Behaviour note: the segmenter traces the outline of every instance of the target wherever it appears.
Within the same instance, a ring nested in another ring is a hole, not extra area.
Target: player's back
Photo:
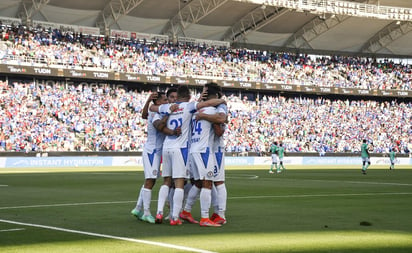
[[[166,136],[163,146],[164,149],[173,149],[177,148],[188,147],[189,136],[190,134],[192,114],[196,111],[197,102],[180,102],[178,109],[170,114],[167,123],[167,127],[172,130],[181,127],[181,135],[177,136],[169,136],[171,135]]]
[[[191,137],[191,141],[190,152],[205,152],[207,148],[211,148],[213,146],[214,138],[212,123],[206,120],[196,120],[196,114],[192,115]],[[212,115],[216,113],[216,107],[204,107],[199,112]]]

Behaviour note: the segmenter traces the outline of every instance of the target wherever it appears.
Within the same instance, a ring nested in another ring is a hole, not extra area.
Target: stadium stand
[[[210,47],[188,43],[147,43],[143,40],[130,40],[87,35],[54,29],[46,29],[41,27],[29,28],[20,25],[10,26],[2,25],[0,33],[0,59],[2,63],[9,64],[44,66],[59,68],[75,68],[134,73],[151,75],[199,77],[213,79],[306,85],[312,86],[353,88],[387,90],[411,90],[411,68],[410,64],[395,63],[389,60],[378,60],[370,58],[339,56],[311,56],[303,54],[298,54],[218,47]]]
[[[67,31],[54,30],[41,27],[10,26],[0,25],[0,63],[9,65],[46,66],[53,68],[84,69],[115,72],[126,72],[151,75],[204,77],[228,80],[270,82],[311,86],[356,88],[386,90],[411,90],[411,65],[358,57],[328,56],[317,57],[287,53],[218,47],[207,47],[203,45],[162,43],[84,35]],[[287,152],[359,152],[359,140],[366,138],[373,142],[374,152],[384,153],[394,146],[401,153],[410,153],[412,142],[412,102],[391,100],[387,101],[340,98],[295,96],[263,95],[256,100],[244,99],[238,92],[227,96],[230,115],[226,141],[227,151],[236,153],[253,152],[264,154],[272,141],[282,141]],[[80,85],[46,85],[35,81],[27,82],[16,81],[1,79],[0,150],[25,152],[48,151],[141,151],[145,137],[145,122],[139,115],[148,92],[119,87],[106,86],[94,88]]]

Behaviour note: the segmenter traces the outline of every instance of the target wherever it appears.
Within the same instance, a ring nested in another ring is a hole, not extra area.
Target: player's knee
[[[368,164],[369,165],[372,163],[369,161]]]

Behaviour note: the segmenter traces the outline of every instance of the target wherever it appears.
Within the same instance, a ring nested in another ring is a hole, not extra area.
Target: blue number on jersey
[[[192,121],[192,136],[195,135],[196,132],[199,136],[200,135],[202,131],[201,122],[198,121],[194,119]]]
[[[183,124],[182,122],[182,118],[177,118],[179,119],[174,119],[169,122],[171,123],[169,124],[174,125],[173,128],[173,130],[179,127]]]

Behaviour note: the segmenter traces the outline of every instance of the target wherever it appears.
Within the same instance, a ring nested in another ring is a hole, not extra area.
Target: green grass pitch
[[[228,196],[227,224],[219,228],[206,228],[191,224],[174,227],[167,224],[149,224],[139,221],[129,214],[134,207],[138,192],[143,182],[142,168],[0,169],[0,253],[25,252],[57,252],[61,253],[78,252],[268,252],[412,252],[412,167],[400,167],[393,171],[383,168],[370,167],[367,175],[361,175],[360,168],[340,167],[292,167],[281,174],[268,174],[268,166],[249,167],[229,167],[226,171]],[[156,211],[158,189],[163,180],[159,179],[153,191],[152,214]],[[198,202],[193,211],[194,218],[201,216]]]

